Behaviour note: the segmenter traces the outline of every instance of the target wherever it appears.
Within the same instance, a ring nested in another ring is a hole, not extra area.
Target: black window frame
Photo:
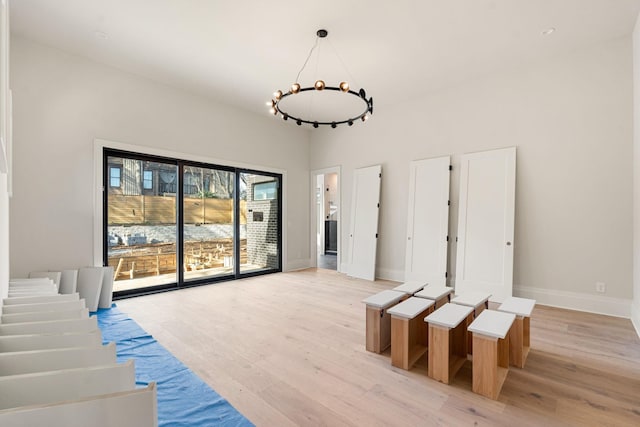
[[[233,192],[234,208],[234,218],[240,218],[240,199],[239,194],[241,173],[273,177],[278,186],[276,195],[278,212],[277,233],[278,267],[245,272],[241,272],[240,253],[240,221],[234,221],[234,270],[232,275],[208,277],[202,279],[185,281],[183,268],[176,268],[176,282],[161,285],[113,292],[113,300],[210,284],[275,273],[282,272],[282,214],[283,174],[259,170],[235,167],[139,153],[105,147],[103,147],[103,246],[103,266],[108,266],[108,182],[110,178],[110,167],[118,167],[120,171],[120,184],[122,184],[122,171],[120,166],[113,166],[107,162],[109,157],[118,157],[136,160],[173,164],[177,165],[176,224],[177,231],[176,242],[176,266],[184,265],[184,246],[183,201],[186,196],[182,180],[185,166],[223,170],[235,173],[235,187]]]

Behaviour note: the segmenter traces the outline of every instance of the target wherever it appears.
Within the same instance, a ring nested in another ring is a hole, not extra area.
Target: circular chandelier
[[[316,41],[295,80],[288,91],[277,90],[274,94],[274,99],[267,103],[272,114],[276,116],[280,115],[285,120],[291,119],[299,126],[305,123],[317,128],[324,125],[334,128],[341,124],[347,124],[351,127],[357,120],[366,121],[373,112],[373,97],[367,98],[366,91],[362,88],[357,92],[351,89],[348,81],[342,81],[336,86],[328,86],[324,80],[318,79],[312,86],[304,87],[299,83],[300,75],[305,68],[314,51],[318,47],[320,39],[327,38],[328,30],[321,29],[316,32]],[[310,108],[311,104],[319,108],[319,112],[313,113]]]

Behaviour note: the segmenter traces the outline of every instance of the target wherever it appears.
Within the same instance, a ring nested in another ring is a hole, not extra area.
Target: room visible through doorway
[[[338,270],[339,226],[339,202],[340,198],[337,172],[321,173],[316,175],[316,224],[316,241],[317,267],[325,269]]]

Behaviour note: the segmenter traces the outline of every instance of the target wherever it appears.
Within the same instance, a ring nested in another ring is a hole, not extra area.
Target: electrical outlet
[[[606,291],[606,284],[603,282],[596,282],[596,292],[601,293],[605,293]]]

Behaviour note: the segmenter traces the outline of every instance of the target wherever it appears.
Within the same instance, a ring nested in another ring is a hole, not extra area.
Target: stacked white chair
[[[69,427],[90,425],[97,427],[116,425],[124,427],[154,427],[158,426],[155,382],[144,388],[136,390],[134,364],[132,360],[121,364],[116,363],[116,350],[114,342],[103,346],[95,315],[90,317],[85,301],[78,293],[58,294],[58,285],[49,276],[10,280],[9,297],[2,300],[0,323],[0,424],[4,427],[32,425],[46,425],[50,427]],[[87,292],[96,306],[100,293],[99,288],[97,292]],[[37,273],[33,276],[45,275]]]
[[[41,295],[54,295],[58,294],[58,289],[54,281],[48,278],[33,278],[29,279],[15,279],[10,281],[8,295],[10,297],[32,296]]]
[[[52,280],[56,286],[59,292],[60,287],[61,277],[62,272],[56,271],[37,271],[35,272],[30,272],[29,274],[29,278],[48,278]]]
[[[72,269],[62,270],[61,272],[59,292],[62,294],[72,294],[77,292],[77,288],[78,270]]]

